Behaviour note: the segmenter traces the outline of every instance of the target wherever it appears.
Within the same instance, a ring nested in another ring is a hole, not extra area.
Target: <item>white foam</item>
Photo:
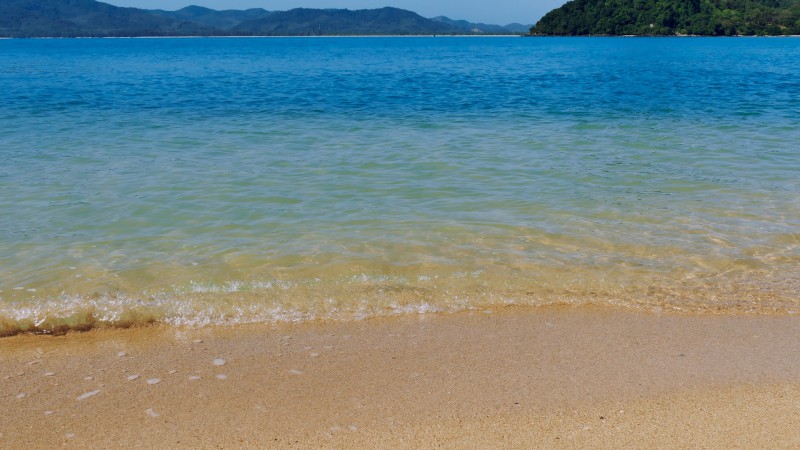
[[[156,418],[160,416],[160,414],[156,412],[151,408],[149,408],[145,411],[147,415],[151,417]]]
[[[216,366],[224,366],[226,363],[225,359],[217,358],[213,360],[213,364]]]
[[[129,375],[127,378],[128,381],[133,381],[139,378],[141,376],[138,374],[131,374],[133,375]]]
[[[145,382],[150,385],[154,385],[157,384],[161,382],[161,379],[157,378],[152,378],[154,379],[149,379]]]
[[[220,374],[216,375],[216,377],[217,379],[224,380],[228,378],[227,375],[223,374]]]

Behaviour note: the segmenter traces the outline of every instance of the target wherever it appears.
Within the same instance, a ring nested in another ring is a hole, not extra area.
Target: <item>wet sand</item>
[[[316,447],[482,448],[623,447],[800,447],[800,318],[791,316],[688,316],[634,312],[614,309],[550,307],[498,309],[449,315],[292,325],[185,328],[156,327],[78,333],[65,336],[17,336],[0,340],[0,398],[6,409],[0,417],[0,447],[155,447],[159,448]]]

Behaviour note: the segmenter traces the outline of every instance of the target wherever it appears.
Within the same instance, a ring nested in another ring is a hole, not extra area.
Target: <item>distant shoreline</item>
[[[520,37],[531,38],[798,38],[800,35],[733,35],[729,36],[707,35],[622,35],[595,34],[583,35],[544,35],[538,34],[534,35],[528,34],[523,35],[519,35]]]
[[[339,35],[305,36],[286,35],[276,36],[267,35],[259,36],[240,36],[236,35],[218,36],[95,36],[55,37],[0,37],[0,40],[45,40],[49,39],[57,40],[94,39],[270,39],[274,38],[278,39],[293,38],[311,39],[322,38],[329,39],[334,38],[716,38],[800,38],[800,35],[768,35],[756,36],[744,35],[724,36],[702,35],[537,35],[515,34],[473,35],[440,35],[423,34],[419,35]]]
[[[274,38],[426,38],[430,37],[441,38],[510,38],[527,37],[527,35],[520,35],[516,34],[504,35],[500,34],[496,35],[440,35],[423,34],[419,35],[333,35],[311,36],[297,36],[293,35],[277,36],[266,35],[262,36],[240,36],[236,35],[220,36],[95,36],[55,37],[0,37],[3,40],[24,40],[47,39],[62,39],[66,40],[77,39],[235,39],[240,38],[251,39]]]

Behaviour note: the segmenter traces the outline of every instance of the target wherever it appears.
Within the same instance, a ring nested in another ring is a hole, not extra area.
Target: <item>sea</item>
[[[587,305],[690,314],[793,314],[800,311],[800,38],[543,38],[497,37],[344,37],[338,38],[48,39],[0,40],[0,334],[47,333],[149,324],[192,326],[364,319],[372,317],[494,310],[508,306]]]

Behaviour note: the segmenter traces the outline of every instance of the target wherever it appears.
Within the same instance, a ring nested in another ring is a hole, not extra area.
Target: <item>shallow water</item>
[[[800,308],[800,79],[800,39],[444,38],[0,40],[0,335],[25,330],[53,331],[154,321],[178,324],[236,323],[325,318],[349,319],[377,315],[484,308],[507,304],[598,303],[650,309],[792,313]]]

